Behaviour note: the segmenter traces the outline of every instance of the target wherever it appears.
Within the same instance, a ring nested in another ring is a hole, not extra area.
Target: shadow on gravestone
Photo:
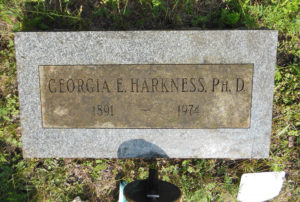
[[[154,144],[146,141],[142,139],[134,139],[132,140],[126,141],[121,144],[118,149],[118,158],[169,158],[168,156],[161,148]]]

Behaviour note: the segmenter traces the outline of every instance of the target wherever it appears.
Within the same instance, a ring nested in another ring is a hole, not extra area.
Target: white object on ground
[[[124,189],[126,185],[126,182],[125,181],[121,181],[120,183],[119,192],[119,198],[118,202],[126,202],[126,200],[124,196]]]
[[[78,196],[71,202],[82,202],[81,198]]]
[[[268,200],[273,198],[277,196],[281,190],[285,176],[285,172],[265,172],[261,173],[251,173],[243,174],[241,179],[238,196],[238,201],[245,202],[260,202]]]

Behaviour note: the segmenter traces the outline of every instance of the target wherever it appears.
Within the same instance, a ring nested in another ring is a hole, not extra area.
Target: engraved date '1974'
[[[193,105],[189,104],[191,105],[178,105],[178,116],[185,115],[190,115],[190,116],[197,113],[200,113],[199,109],[199,105]]]

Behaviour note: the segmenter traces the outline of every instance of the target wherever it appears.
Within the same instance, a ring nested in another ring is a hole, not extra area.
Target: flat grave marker
[[[267,158],[269,151],[272,117],[272,109],[275,65],[276,61],[277,31],[263,30],[228,30],[226,31],[132,31],[86,32],[21,32],[16,34],[16,47],[23,147],[24,156],[29,158],[33,157],[126,158],[161,156],[171,158]]]

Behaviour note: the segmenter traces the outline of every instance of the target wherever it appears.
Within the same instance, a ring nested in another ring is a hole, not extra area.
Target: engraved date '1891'
[[[93,106],[93,111],[95,115],[104,116],[110,116],[108,115],[112,116],[114,115],[113,110],[113,105],[105,104],[103,105],[97,105]]]

